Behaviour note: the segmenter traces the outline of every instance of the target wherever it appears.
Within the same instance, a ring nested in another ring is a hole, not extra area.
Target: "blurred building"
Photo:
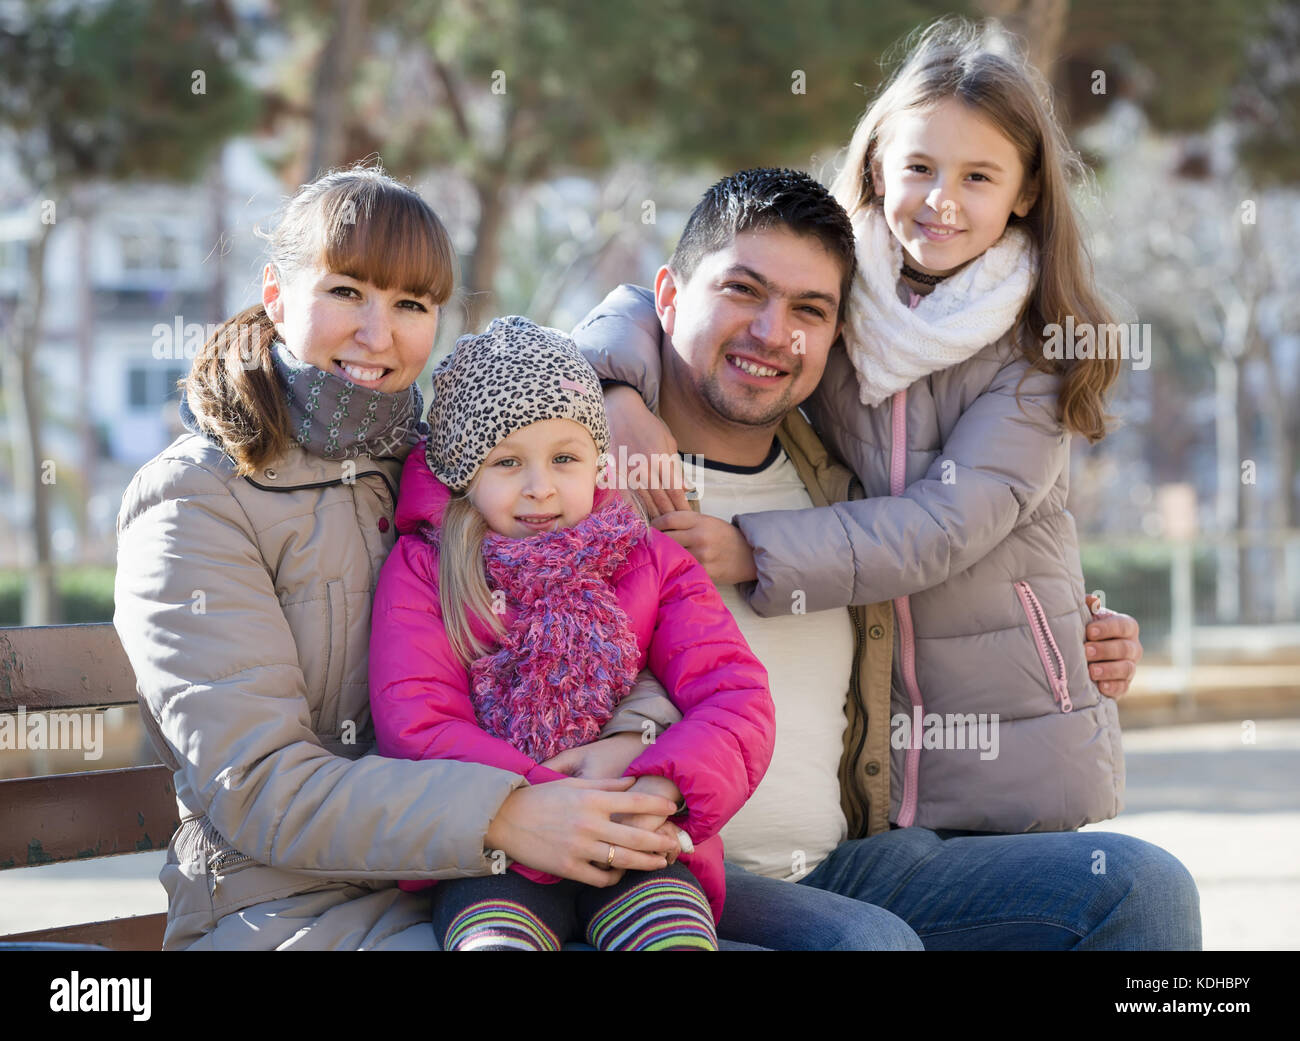
[[[44,404],[43,449],[61,473],[90,474],[88,547],[77,547],[69,504],[54,496],[53,539],[57,557],[95,558],[111,552],[113,526],[122,489],[133,470],[167,445],[179,433],[176,381],[183,376],[210,326],[256,300],[260,285],[260,245],[252,229],[266,223],[282,200],[282,187],[247,140],[228,143],[207,179],[191,185],[133,184],[104,186],[83,201],[55,200],[55,221],[46,246],[43,333],[38,357]],[[0,313],[10,313],[26,287],[26,249],[41,220],[39,204],[28,198],[12,198],[0,207]],[[17,564],[18,532],[25,528],[31,503],[19,501],[8,473],[0,486],[1,567]],[[78,429],[78,403],[83,379],[94,433],[96,464],[86,469]],[[6,449],[0,463],[6,472],[13,462]],[[0,435],[6,447],[12,435],[5,423]]]

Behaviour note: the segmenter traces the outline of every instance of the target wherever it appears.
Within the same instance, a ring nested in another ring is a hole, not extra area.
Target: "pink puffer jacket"
[[[722,843],[717,833],[751,796],[770,764],[776,719],[765,669],[753,654],[702,566],[670,537],[652,528],[612,578],[620,605],[627,615],[640,653],[638,670],[648,665],[684,718],[659,736],[627,770],[627,776],[658,775],[673,779],[684,796],[687,812],[675,821],[691,836],[696,851],[681,858],[699,880],[718,921],[725,894]],[[380,575],[374,596],[370,661],[370,699],[379,753],[387,757],[414,759],[448,758],[491,765],[520,774],[535,784],[563,778],[479,727],[470,697],[469,674],[456,657],[445,632],[439,600],[437,549],[416,533],[422,521],[438,524],[451,493],[428,469],[422,444],[406,459],[396,517],[399,538]],[[536,881],[554,882],[554,877],[517,864],[513,869]],[[613,492],[598,488],[594,506],[599,508]]]

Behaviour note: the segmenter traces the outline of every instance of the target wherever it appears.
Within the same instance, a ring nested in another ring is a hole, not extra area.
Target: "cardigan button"
[[[380,517],[377,522],[378,530],[382,533],[386,533],[389,529],[389,520],[385,517]]]
[[[871,626],[868,631],[871,639],[878,639],[882,638],[884,634],[884,630],[882,626],[878,624]]]
[[[264,476],[270,480],[275,480],[278,476],[277,472],[272,468],[266,468],[264,471]]]
[[[876,776],[880,771],[880,766],[878,762],[873,760],[868,762],[865,766],[865,771],[868,776]]]

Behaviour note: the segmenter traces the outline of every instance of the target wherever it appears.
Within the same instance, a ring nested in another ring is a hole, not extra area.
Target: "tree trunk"
[[[500,238],[506,215],[505,190],[505,175],[503,165],[494,164],[476,178],[474,186],[479,205],[479,216],[474,250],[467,267],[464,284],[466,304],[464,331],[473,334],[481,331],[487,317],[495,314],[496,296],[494,289],[495,276],[500,264],[501,250]]]
[[[999,19],[1008,30],[1025,39],[1027,57],[1046,80],[1051,80],[1069,16],[1069,0],[981,0],[976,6],[985,14]]]
[[[212,278],[208,304],[209,322],[219,324],[227,318],[227,256],[229,240],[225,220],[226,185],[224,175],[224,149],[218,152],[212,171],[210,181],[211,227],[212,251],[207,262]]]
[[[354,80],[356,68],[361,53],[366,19],[366,0],[336,0],[332,31],[317,60],[312,106],[312,140],[307,170],[303,179],[309,181],[346,162],[345,147],[348,115],[347,93]]]
[[[77,281],[78,317],[77,326],[78,367],[77,414],[78,442],[80,449],[81,489],[75,498],[75,522],[79,555],[86,560],[90,547],[89,501],[94,491],[98,449],[91,404],[94,346],[94,303],[91,264],[95,204],[90,187],[83,187],[76,195],[78,232]]]
[[[1266,423],[1266,436],[1269,446],[1269,460],[1275,475],[1274,490],[1263,511],[1263,525],[1278,535],[1291,527],[1290,481],[1293,470],[1293,450],[1287,426],[1287,406],[1281,390],[1282,384],[1275,362],[1271,344],[1264,343],[1261,355],[1268,375],[1262,395],[1262,410]],[[1273,589],[1271,621],[1280,623],[1292,621],[1296,617],[1287,564],[1287,549],[1285,543],[1280,542],[1268,550]]]
[[[5,356],[5,384],[9,399],[12,432],[14,488],[18,501],[31,503],[29,552],[25,555],[27,576],[22,619],[24,625],[52,624],[59,618],[51,548],[50,521],[50,487],[58,476],[52,465],[47,468],[42,442],[42,409],[35,356],[40,340],[45,289],[44,282],[46,244],[53,225],[42,222],[26,248],[26,282],[15,312]]]
[[[1220,358],[1215,364],[1217,481],[1216,494],[1216,530],[1225,540],[1233,537],[1238,529],[1240,484],[1241,478],[1237,411],[1239,378],[1236,362],[1230,358]],[[1221,624],[1237,623],[1240,612],[1240,554],[1235,543],[1223,540],[1217,549],[1216,621]]]

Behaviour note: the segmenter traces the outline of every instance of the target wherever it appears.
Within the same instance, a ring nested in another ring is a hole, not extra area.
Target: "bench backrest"
[[[179,823],[171,771],[159,764],[132,768],[0,780],[0,870],[166,848]],[[9,739],[20,732],[18,715],[40,711],[71,712],[137,704],[135,677],[112,624],[103,623],[64,626],[0,628],[0,713],[15,713]],[[117,949],[159,949],[166,915],[157,914],[95,922],[0,937],[6,942],[73,941],[97,943]]]

